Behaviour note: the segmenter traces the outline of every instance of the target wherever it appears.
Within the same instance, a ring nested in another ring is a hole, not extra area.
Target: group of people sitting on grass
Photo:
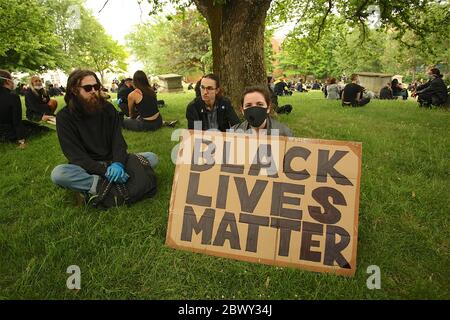
[[[101,83],[96,74],[88,70],[74,70],[68,78],[66,93],[64,97],[65,105],[56,115],[56,129],[61,149],[69,163],[56,166],[51,173],[51,180],[57,185],[75,191],[84,199],[91,199],[110,190],[112,184],[122,191],[132,174],[129,170],[130,156],[127,150],[127,144],[122,134],[122,128],[131,128],[140,130],[154,130],[162,126],[162,118],[158,110],[156,96],[148,84],[147,78],[143,72],[137,72],[133,78],[134,90],[127,95],[129,118],[125,118],[107,99],[101,89]],[[272,104],[269,90],[265,87],[249,87],[244,90],[240,110],[246,121],[241,122],[229,100],[222,95],[219,78],[212,73],[203,77],[200,82],[200,95],[187,105],[186,114],[189,129],[209,130],[213,129],[224,131],[231,129],[253,132],[263,130],[270,135],[277,129],[277,134],[284,136],[292,136],[292,131],[281,123],[271,118]],[[8,132],[3,136],[10,140],[22,141],[30,132],[25,129],[29,126],[49,130],[44,126],[39,126],[37,122],[47,116],[53,115],[57,106],[49,100],[41,86],[41,80],[32,78],[33,91],[29,93],[37,96],[26,96],[26,103],[35,103],[32,114],[27,112],[32,121],[23,121],[20,98],[13,92],[14,80],[9,72],[0,71],[1,125],[1,133]],[[158,164],[158,158],[156,154],[147,151],[138,154],[142,162],[153,168]]]
[[[129,94],[120,94],[121,104],[126,97],[127,111],[122,104],[120,113],[107,99],[101,89],[102,85],[96,74],[88,70],[74,70],[68,78],[66,95],[64,96],[65,106],[56,115],[56,131],[62,151],[69,163],[56,166],[51,173],[51,179],[56,185],[73,190],[86,199],[106,194],[114,186],[122,193],[131,175],[135,181],[143,177],[129,170],[141,164],[153,169],[158,163],[158,155],[148,151],[136,154],[139,160],[131,166],[130,156],[127,149],[127,144],[122,134],[122,128],[138,131],[155,130],[164,125],[159,111],[155,92],[149,84],[148,79],[144,72],[138,70],[127,86]],[[198,84],[198,94],[186,107],[186,117],[189,129],[202,130],[218,130],[224,132],[231,129],[240,132],[274,134],[291,137],[293,133],[288,127],[271,117],[274,111],[274,95],[270,90],[270,78],[267,87],[251,86],[243,90],[239,111],[245,119],[241,122],[229,99],[222,95],[219,78],[212,73],[202,77]],[[25,97],[28,120],[22,120],[22,112],[20,98],[13,92],[15,81],[9,72],[0,71],[0,133],[3,138],[23,144],[26,136],[49,128],[40,126],[36,122],[54,115],[57,105],[46,93],[39,77],[32,77],[30,90]],[[359,85],[358,77],[354,75],[351,83],[346,86],[342,93],[342,105],[362,106],[371,101],[362,96],[364,88]],[[419,96],[419,101],[435,102],[434,91],[438,77],[432,69],[433,78],[415,93]],[[130,117],[123,118],[126,110]]]
[[[438,68],[430,68],[427,73],[429,78],[428,82],[414,87],[411,96],[416,97],[420,107],[442,106],[448,104],[449,95],[448,90],[443,80],[443,76]],[[343,106],[352,106],[354,107],[363,106],[370,102],[370,97],[364,95],[366,89],[359,84],[358,75],[354,74],[350,77],[352,82],[344,87],[341,97]],[[397,79],[394,79],[380,90],[379,99],[396,99],[400,97],[404,100],[408,100],[408,90],[401,85]],[[328,91],[338,89],[333,87],[333,83],[327,87]],[[334,99],[336,99],[336,95],[332,95]]]

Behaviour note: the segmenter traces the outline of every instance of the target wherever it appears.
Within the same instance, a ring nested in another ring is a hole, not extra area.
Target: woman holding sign
[[[270,114],[272,107],[270,98],[270,94],[266,88],[258,86],[248,87],[244,90],[241,101],[241,107],[240,109],[245,118],[243,122],[232,127],[232,129],[248,132],[253,130],[257,132],[261,129],[266,130],[268,135],[270,134],[290,137],[294,135],[289,128],[283,124],[273,119],[271,119]],[[273,132],[277,129],[277,133]]]

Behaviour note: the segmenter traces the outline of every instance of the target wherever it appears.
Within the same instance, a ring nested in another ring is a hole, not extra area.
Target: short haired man
[[[351,79],[351,83],[346,85],[342,93],[342,106],[346,106],[359,107],[363,106],[370,102],[370,98],[363,98],[364,87],[359,85],[359,78],[357,74],[352,74]]]
[[[201,130],[217,129],[218,130],[224,132],[240,122],[238,117],[229,99],[222,96],[219,79],[215,74],[208,74],[203,77],[200,82],[200,96],[191,101],[187,107],[186,112],[186,117],[188,121],[188,129],[197,129],[195,122],[201,122]]]
[[[69,160],[69,164],[59,165],[52,170],[51,177],[52,181],[58,185],[85,194],[95,195],[97,191],[97,186],[100,176],[114,182],[125,183],[129,177],[124,170],[128,156],[126,143],[121,133],[121,117],[112,104],[107,101],[100,93],[101,84],[96,74],[88,70],[74,70],[68,79],[65,98],[66,106],[57,115],[57,132],[61,148],[65,156]],[[153,168],[157,163],[159,158],[153,153],[147,152],[141,154],[147,158]]]

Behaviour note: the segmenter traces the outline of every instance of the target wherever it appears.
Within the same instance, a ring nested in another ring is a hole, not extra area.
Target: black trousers
[[[420,105],[430,106],[433,105],[437,106],[445,104],[445,101],[441,101],[441,100],[438,96],[427,93],[422,93],[424,94],[418,94],[418,101]]]
[[[354,103],[348,102],[346,102],[342,101],[342,106],[362,107],[370,102],[370,98],[363,98],[358,101],[355,101]]]
[[[118,105],[120,109],[124,115],[129,116],[129,113],[128,104],[123,102],[121,103],[118,104]]]
[[[152,121],[144,120],[141,118],[133,119],[129,118],[123,120],[123,128],[133,131],[154,131],[162,127],[163,122],[160,114],[156,119]]]
[[[34,135],[38,134],[42,132],[48,132],[52,130],[49,128],[27,120],[22,120],[18,128],[15,128],[11,125],[4,124],[0,124],[0,141],[5,142],[13,142],[23,138],[27,138]]]

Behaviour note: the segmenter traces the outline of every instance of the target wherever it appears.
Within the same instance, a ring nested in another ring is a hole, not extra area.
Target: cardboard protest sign
[[[192,131],[185,130],[179,147],[170,205],[166,244],[172,247],[223,257],[253,262],[292,267],[321,272],[332,272],[343,275],[353,275],[356,269],[356,260],[361,159],[361,143],[333,141],[231,133]]]

